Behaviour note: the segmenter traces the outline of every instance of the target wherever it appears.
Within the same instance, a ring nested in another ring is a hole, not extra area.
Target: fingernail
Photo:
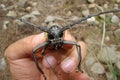
[[[69,73],[70,73],[75,70],[76,67],[75,62],[73,59],[67,59],[61,63],[61,67],[64,72]]]
[[[36,45],[42,42],[40,41],[44,41],[45,38],[43,37],[45,36],[44,33],[42,33],[37,35],[36,35],[33,40],[33,44]]]
[[[46,57],[45,56],[42,62],[44,66],[44,67],[48,68],[53,67],[56,65],[57,61],[55,58],[56,57],[50,56]]]

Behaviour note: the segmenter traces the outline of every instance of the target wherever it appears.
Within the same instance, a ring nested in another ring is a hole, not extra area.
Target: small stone
[[[20,18],[25,19],[35,18],[35,16],[31,14],[26,14],[28,15],[25,15]]]
[[[24,8],[25,6],[25,2],[26,4],[27,0],[19,0],[18,2],[18,6]]]
[[[31,19],[29,20],[36,19],[36,16],[29,14],[22,16],[21,18],[26,20]],[[19,25],[24,25],[26,23],[19,21],[21,20],[15,20],[14,23],[17,23]]]
[[[89,11],[90,10],[83,10],[82,13],[83,16],[88,16],[90,14]]]
[[[4,4],[0,4],[0,8],[5,8],[5,5]]]
[[[91,67],[96,61],[94,57],[90,56],[86,58],[85,63],[87,66]]]
[[[30,6],[25,9],[30,12],[32,8],[32,6],[31,8]]]
[[[96,4],[94,2],[93,4],[89,4],[88,7],[88,8],[92,9],[90,8],[95,8],[96,6]]]
[[[107,80],[114,80],[114,77],[112,73],[110,72],[106,72],[106,74]]]
[[[82,4],[81,6],[81,10],[87,10],[87,5],[86,4]]]
[[[120,0],[116,0],[117,3],[120,3]]]
[[[98,16],[102,19],[106,18],[105,17],[105,14],[103,14]]]
[[[120,29],[118,29],[114,31],[114,33],[116,37],[120,37]]]
[[[11,22],[7,21],[4,21],[3,24],[3,29],[6,30],[8,26],[8,24]]]
[[[113,15],[111,19],[111,22],[117,24],[120,20],[118,16],[114,15]]]
[[[55,18],[52,16],[47,16],[47,18],[45,20],[46,23],[53,22],[55,21]]]
[[[14,20],[14,23],[22,26],[26,23],[19,21],[21,20]]]
[[[120,21],[118,24],[119,28],[120,26]]]
[[[108,4],[104,4],[104,8],[107,9],[108,9]]]
[[[36,7],[34,6],[37,6],[38,3],[37,2],[33,2],[32,5],[32,6]]]
[[[119,9],[119,5],[118,4],[114,4],[114,9]]]
[[[117,59],[115,64],[116,64],[118,70],[120,71],[120,52],[118,50],[117,55]]]
[[[99,24],[98,20],[97,22],[95,18],[96,17],[92,17],[88,19],[87,18],[87,23],[91,25],[95,25]]]
[[[104,69],[103,65],[98,62],[96,62],[96,64],[95,62],[91,68],[91,71],[96,74],[104,74],[105,73],[105,69]]]
[[[77,20],[80,18],[76,16],[72,16],[71,20],[74,20],[72,21]]]
[[[114,45],[111,45],[111,47],[105,47],[101,50],[97,56],[100,61],[106,63],[110,62],[115,63],[117,58],[116,54],[115,50],[116,52],[116,49]]]
[[[105,41],[110,41],[110,37],[108,36],[106,36],[105,39]]]
[[[36,10],[37,11],[32,11],[31,13],[32,15],[39,16],[40,14],[40,12]]]
[[[72,12],[70,11],[68,11],[66,15],[69,16],[71,16]]]
[[[14,11],[9,11],[7,14],[7,16],[16,17],[17,15],[18,14]]]
[[[94,3],[96,1],[94,0],[88,0],[89,3]]]
[[[5,59],[6,58],[2,58],[1,60],[0,58],[0,71],[5,71],[5,70],[7,66]]]

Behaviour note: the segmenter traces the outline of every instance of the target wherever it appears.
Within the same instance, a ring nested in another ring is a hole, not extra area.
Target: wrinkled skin
[[[33,50],[37,45],[46,41],[46,37],[44,33],[43,33],[36,35],[32,35],[23,39],[21,39],[12,44],[7,48],[5,52],[5,56],[8,62],[13,79],[14,80],[43,80],[43,77],[38,70],[31,55],[32,50]],[[41,67],[47,77],[47,80],[88,80],[88,76],[85,74],[80,72],[76,72],[78,61],[78,57],[77,52],[75,47],[71,45],[64,45],[63,48],[65,49],[56,50],[58,51],[52,50],[47,49],[46,53],[45,54],[45,58],[41,58],[39,55],[41,54],[39,53],[36,55],[39,60],[39,64],[42,65]],[[81,47],[82,61],[83,61],[86,55],[86,46],[84,42],[78,42],[78,45],[79,43]],[[67,31],[66,31],[64,36],[64,40],[66,40],[75,41],[74,37]],[[52,71],[51,67],[54,68]],[[47,62],[46,60],[47,58]]]

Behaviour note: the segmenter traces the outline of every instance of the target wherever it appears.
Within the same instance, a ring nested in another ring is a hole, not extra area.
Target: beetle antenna
[[[48,31],[47,27],[39,26],[26,20],[21,18],[17,18],[9,16],[0,16],[0,17],[4,17],[13,19],[17,19],[18,20],[29,25],[37,28],[40,29],[40,30],[48,33]]]
[[[102,14],[111,13],[120,12],[120,9],[117,9],[113,10],[102,12],[96,14],[92,14],[85,17],[81,19],[76,20],[73,22],[67,25],[60,30],[63,31],[64,31],[71,28],[75,25],[80,23],[92,17],[97,16]]]

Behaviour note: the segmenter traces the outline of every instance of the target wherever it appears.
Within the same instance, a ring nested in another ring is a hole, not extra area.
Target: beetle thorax
[[[54,25],[49,28],[48,39],[57,39],[63,37],[63,32],[61,32],[61,27],[57,26],[58,25]]]

